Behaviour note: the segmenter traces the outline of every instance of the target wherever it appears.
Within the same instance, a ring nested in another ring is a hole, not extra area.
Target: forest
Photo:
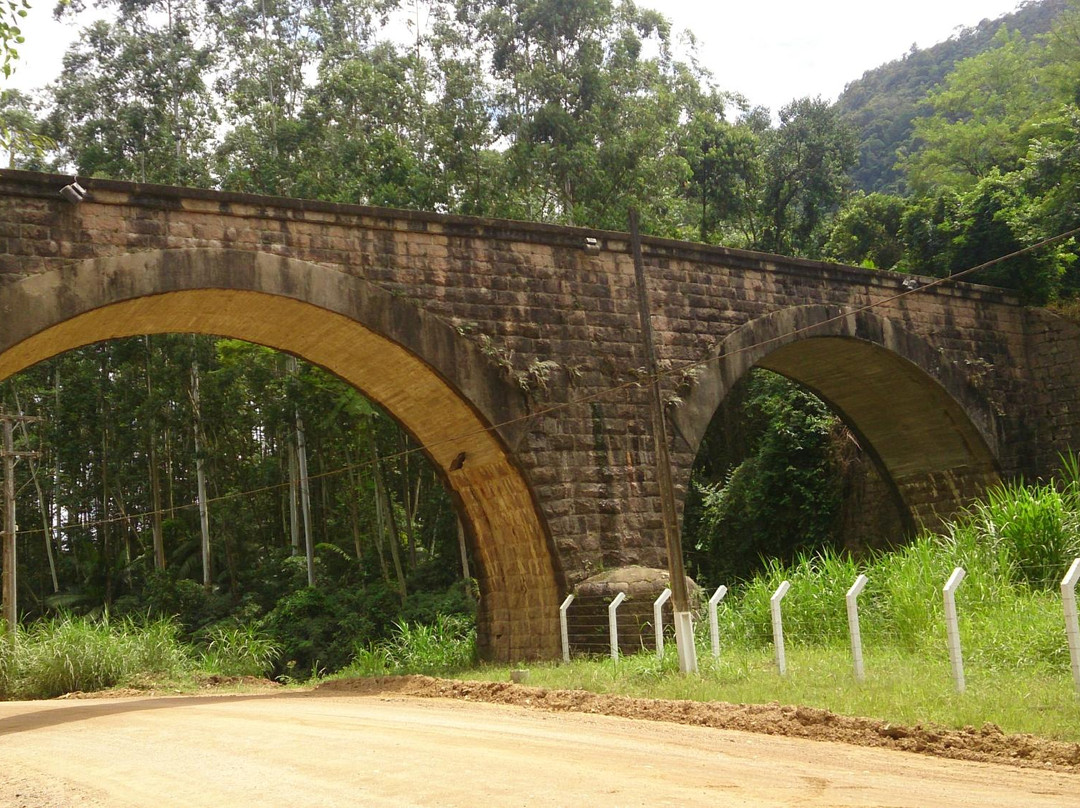
[[[1028,302],[1070,311],[1080,283],[1076,239],[1059,237],[1080,225],[1080,3],[1047,1],[866,74],[834,102],[797,98],[777,111],[756,107],[700,67],[694,38],[672,30],[663,13],[622,0],[106,0],[90,8],[76,0],[56,6],[56,16],[86,22],[55,83],[34,94],[0,89],[0,144],[11,168],[624,230],[633,207],[649,234],[944,278],[1052,238],[1057,240],[964,279],[1014,289]],[[177,616],[192,639],[223,625],[258,625],[283,649],[278,674],[333,670],[402,623],[473,612],[476,594],[461,528],[439,479],[392,418],[323,370],[251,344],[187,335],[159,335],[99,344],[65,354],[0,383],[0,410],[42,418],[18,430],[19,448],[38,453],[17,466],[21,619],[58,613]],[[899,536],[853,536],[844,519],[844,499],[863,466],[851,435],[821,401],[781,377],[757,371],[716,417],[695,470],[682,529],[690,570],[706,582],[749,574],[813,548],[863,548],[898,542]],[[18,3],[0,8],[0,71],[18,70]]]

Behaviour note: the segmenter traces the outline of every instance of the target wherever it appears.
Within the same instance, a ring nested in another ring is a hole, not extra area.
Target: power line
[[[701,359],[676,364],[651,374],[643,374],[635,379],[601,389],[565,402],[549,404],[528,414],[446,438],[365,461],[310,475],[308,479],[324,479],[371,467],[379,462],[396,459],[422,452],[430,453],[434,448],[455,443],[557,412],[595,402],[613,394],[639,388],[646,384],[697,368],[723,358],[734,356],[811,332],[858,314],[891,305],[900,300],[959,280],[996,265],[1080,235],[1080,226],[943,278],[935,278],[882,299],[841,313],[810,325],[722,353],[712,354]],[[64,529],[79,529],[130,522],[134,520],[198,507],[198,502],[78,523]],[[288,481],[207,498],[208,505],[269,492],[288,487]],[[17,535],[32,535],[45,532],[41,528],[19,531]]]

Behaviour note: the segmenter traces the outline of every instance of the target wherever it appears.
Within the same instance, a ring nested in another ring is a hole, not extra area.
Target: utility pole
[[[642,253],[638,211],[631,208],[630,216],[631,244],[634,264],[641,325],[649,377],[657,478],[660,491],[666,547],[668,555],[668,567],[674,614],[674,622],[680,670],[684,673],[697,671],[697,656],[694,641],[681,538],[678,528],[675,497],[668,446],[668,439],[655,351]]]
[[[2,556],[2,616],[8,634],[14,636],[17,620],[16,585],[16,535],[17,529],[15,509],[15,491],[14,470],[17,458],[37,457],[39,453],[28,451],[15,451],[13,429],[15,423],[35,422],[41,420],[36,417],[18,415],[0,414],[3,436],[2,450],[0,450],[4,468],[4,522]]]

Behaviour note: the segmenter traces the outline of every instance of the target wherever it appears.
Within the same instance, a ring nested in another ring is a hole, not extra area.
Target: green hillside
[[[930,112],[926,99],[928,93],[938,86],[959,61],[981,53],[989,47],[995,35],[1003,25],[1027,39],[1047,33],[1055,20],[1067,6],[1067,0],[1043,0],[1022,5],[1017,11],[994,20],[984,20],[975,26],[963,29],[947,40],[925,49],[913,48],[902,57],[867,72],[860,78],[848,84],[837,100],[837,107],[859,134],[859,161],[851,176],[855,186],[869,193],[874,191],[897,192],[903,180],[895,168],[897,151],[910,143],[915,118],[927,116]]]

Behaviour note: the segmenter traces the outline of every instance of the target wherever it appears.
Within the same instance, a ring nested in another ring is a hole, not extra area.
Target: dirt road
[[[950,761],[887,750],[596,715],[544,712],[500,705],[382,695],[348,695],[317,693],[0,703],[0,806],[353,806],[933,806],[1080,806],[1080,775]]]

